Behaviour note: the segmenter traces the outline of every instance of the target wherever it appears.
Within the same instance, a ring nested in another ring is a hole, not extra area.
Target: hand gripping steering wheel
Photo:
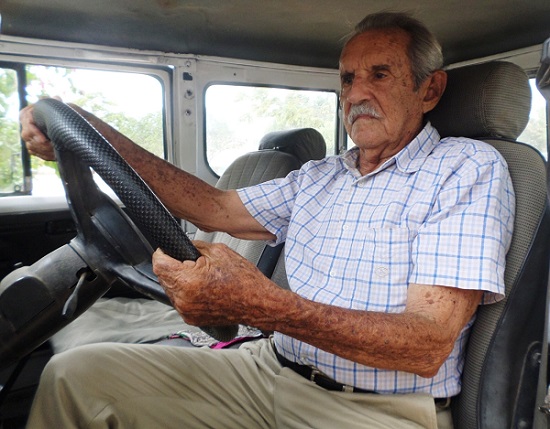
[[[170,301],[152,271],[151,256],[154,248],[158,247],[177,260],[196,260],[200,255],[176,220],[167,210],[151,190],[102,135],[74,110],[58,100],[44,99],[34,105],[34,122],[52,140],[71,214],[76,224],[77,236],[68,244],[47,255],[30,267],[23,267],[9,274],[0,284],[0,365],[8,364],[28,353],[86,310],[114,284],[120,282],[150,297],[169,305]],[[128,210],[129,216],[96,186],[89,166],[114,190]],[[237,325],[200,328],[220,341],[227,341],[237,335]]]

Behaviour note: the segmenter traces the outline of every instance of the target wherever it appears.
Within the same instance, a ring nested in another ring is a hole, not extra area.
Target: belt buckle
[[[327,388],[328,387],[324,386],[317,381],[316,382],[316,377],[319,376],[323,377],[327,377],[327,380],[330,380],[323,372],[312,366],[311,367],[311,372],[309,377],[310,381],[316,384],[321,387]],[[353,393],[356,391],[355,390],[354,386],[339,383],[334,381],[334,385],[336,386],[340,386],[340,389],[328,389],[331,390],[336,390],[349,393]]]
[[[315,383],[315,379],[317,375],[322,375],[322,372],[317,369],[313,367],[311,367],[310,381]]]

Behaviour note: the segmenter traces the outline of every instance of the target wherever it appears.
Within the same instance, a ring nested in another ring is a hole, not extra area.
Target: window
[[[0,193],[24,193],[27,187],[25,183],[24,164],[22,159],[25,155],[22,150],[19,135],[18,113],[21,102],[19,91],[21,76],[20,70],[6,66],[0,69]]]
[[[338,99],[335,92],[262,87],[227,85],[216,84],[207,88],[205,97],[206,111],[206,155],[209,166],[217,175],[221,175],[234,159],[246,153],[257,150],[262,137],[269,132],[306,127],[315,128],[322,134],[326,142],[328,154],[336,154],[337,117]]]
[[[161,83],[155,77],[144,74],[34,65],[25,65],[23,81],[15,81],[14,71],[8,68],[0,69],[0,121],[2,121],[0,131],[0,194],[11,195],[18,193],[31,193],[35,195],[55,195],[64,193],[57,171],[56,164],[33,157],[25,163],[26,152],[22,151],[19,135],[18,112],[23,102],[16,96],[20,92],[26,95],[26,103],[34,103],[45,96],[59,96],[64,102],[76,104],[93,113],[145,148],[159,156],[164,157],[163,108],[163,92]],[[32,176],[32,185],[24,185],[25,180],[23,172],[25,164],[29,165],[29,176]]]
[[[535,79],[533,77],[530,81],[532,96],[532,101],[529,121],[523,133],[518,137],[518,141],[532,145],[542,153],[545,158],[547,158],[547,105],[545,99],[537,88]]]

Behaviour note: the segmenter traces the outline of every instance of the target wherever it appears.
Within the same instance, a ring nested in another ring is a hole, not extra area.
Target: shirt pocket
[[[374,228],[366,231],[364,244],[365,248],[364,256],[366,260],[365,266],[366,270],[365,275],[368,285],[362,297],[368,311],[398,312],[403,310],[405,306],[409,279],[412,264],[411,255],[412,241],[414,234],[407,228]]]

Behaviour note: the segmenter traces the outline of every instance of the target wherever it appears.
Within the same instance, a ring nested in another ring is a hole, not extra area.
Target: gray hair
[[[434,35],[430,32],[424,24],[407,13],[401,12],[382,12],[368,15],[356,25],[354,31],[346,40],[346,44],[354,37],[370,30],[397,29],[403,30],[409,34],[411,40],[408,49],[408,54],[414,79],[415,88],[419,88],[422,82],[433,72],[443,67],[443,56],[441,46]]]

